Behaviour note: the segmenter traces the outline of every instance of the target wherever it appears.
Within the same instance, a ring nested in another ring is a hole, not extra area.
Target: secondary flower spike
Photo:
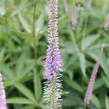
[[[95,84],[96,77],[99,69],[100,64],[100,60],[103,52],[104,46],[102,49],[101,47],[101,52],[98,60],[97,60],[92,73],[88,86],[88,88],[87,88],[84,100],[84,103],[85,105],[89,105],[92,97],[94,84]]]
[[[92,97],[93,89],[95,82],[96,77],[99,67],[99,62],[98,60],[94,68],[89,82],[87,90],[85,96],[84,100],[84,104],[89,105]]]
[[[88,0],[87,3],[87,8],[90,8],[88,9],[92,8],[92,0]]]
[[[47,103],[48,107],[48,109],[59,109],[63,108],[61,106],[61,86],[62,88],[60,78],[61,74],[58,72],[62,71],[62,61],[59,47],[58,34],[58,0],[49,0],[49,15],[48,19],[49,17],[48,28],[48,45],[46,57],[45,64],[45,71],[44,75],[46,80],[48,80],[45,83],[44,93],[45,95],[45,102]]]
[[[105,18],[105,21],[103,26],[105,27],[103,28],[109,28],[109,13],[108,13]]]
[[[6,95],[5,90],[3,86],[2,76],[0,72],[0,109],[7,109],[7,107],[6,103],[7,105],[6,100]]]
[[[73,6],[72,15],[72,25],[76,25],[78,21],[77,20],[77,9],[76,5]]]

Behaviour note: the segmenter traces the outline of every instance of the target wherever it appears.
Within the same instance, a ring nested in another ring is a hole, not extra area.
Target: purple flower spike
[[[57,76],[59,71],[61,71],[62,66],[62,62],[59,48],[58,35],[58,21],[57,16],[58,18],[58,11],[57,13],[58,9],[58,0],[50,0],[49,9],[50,9],[49,14],[49,20],[48,31],[49,29],[48,33],[49,31],[48,40],[48,46],[46,59],[45,66],[45,78],[49,80],[52,79],[52,78]]]
[[[62,71],[62,66],[63,66],[60,52],[59,48],[58,35],[58,0],[50,0],[49,3],[49,16],[48,31],[49,35],[48,33],[48,46],[46,58],[45,63],[45,71],[44,75],[47,80],[45,83],[45,90],[44,88],[45,94],[45,99],[48,106],[48,109],[59,109],[63,108],[61,106],[60,100],[61,102],[61,87],[60,76],[61,76],[59,72]]]
[[[5,90],[3,86],[2,77],[1,72],[0,75],[0,109],[7,109],[6,100],[6,95]]]

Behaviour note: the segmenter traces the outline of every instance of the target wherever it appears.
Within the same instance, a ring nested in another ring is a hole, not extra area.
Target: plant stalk
[[[40,84],[40,79],[39,79],[40,77],[39,77],[39,73],[38,73],[38,66],[37,66],[37,46],[38,44],[37,45],[38,41],[36,40],[35,21],[36,21],[35,13],[36,13],[37,2],[35,0],[33,5],[33,27],[32,28],[33,49],[34,49],[35,66],[34,66],[34,77],[33,77],[33,80],[34,80],[34,92],[35,92],[35,97],[36,97],[37,102],[39,102],[39,98],[37,97],[38,94],[37,93],[39,92],[36,85],[35,85]],[[37,109],[40,109],[40,106],[37,106]],[[36,84],[36,83],[38,83]],[[37,79],[38,79],[38,80]]]

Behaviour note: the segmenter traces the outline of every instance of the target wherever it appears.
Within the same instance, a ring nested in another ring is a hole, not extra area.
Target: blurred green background
[[[44,62],[46,53],[47,45],[47,39],[48,9],[47,5],[48,1],[46,0],[0,0],[0,71],[3,75],[5,88],[6,88],[8,105],[9,109],[47,109],[43,97],[43,92],[44,80],[43,76],[44,70]],[[106,15],[109,13],[109,0],[93,0],[92,7],[90,8],[87,7],[88,0],[59,0],[59,35],[61,52],[64,63],[64,69],[62,73],[63,75],[62,79],[63,89],[62,99],[63,99],[62,106],[63,104],[63,109],[84,109],[83,101],[88,82],[93,68],[100,53],[100,51],[104,44],[105,44],[103,55],[100,61],[100,67],[94,88],[94,94],[92,98],[91,104],[89,105],[89,109],[109,109],[109,48],[109,29],[103,29],[102,26],[104,23]],[[77,10],[78,22],[74,27],[71,23],[72,15],[72,7],[76,1],[77,6]]]

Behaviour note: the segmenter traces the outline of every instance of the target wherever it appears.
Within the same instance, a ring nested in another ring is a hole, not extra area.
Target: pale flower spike
[[[68,5],[67,0],[64,0],[64,6],[66,13],[68,10]]]
[[[87,8],[90,8],[88,9],[92,8],[92,0],[88,0],[87,3]]]
[[[76,25],[77,23],[77,9],[76,5],[73,6],[72,15],[72,20],[71,18],[72,22],[72,25]]]
[[[5,90],[3,84],[2,76],[0,72],[0,109],[7,109],[6,96]]]
[[[109,13],[108,13],[105,18],[105,21],[103,26],[105,27],[103,28],[109,28]]]
[[[99,67],[99,62],[98,60],[94,68],[89,82],[87,90],[85,96],[84,100],[84,104],[89,105],[92,97],[93,89],[95,82],[96,77]]]
[[[97,60],[92,73],[88,86],[86,92],[84,100],[84,104],[87,105],[89,105],[90,104],[93,92],[93,88],[95,83],[96,78],[99,68],[100,64],[100,60],[103,52],[104,46],[101,50],[101,52],[98,60]]]

